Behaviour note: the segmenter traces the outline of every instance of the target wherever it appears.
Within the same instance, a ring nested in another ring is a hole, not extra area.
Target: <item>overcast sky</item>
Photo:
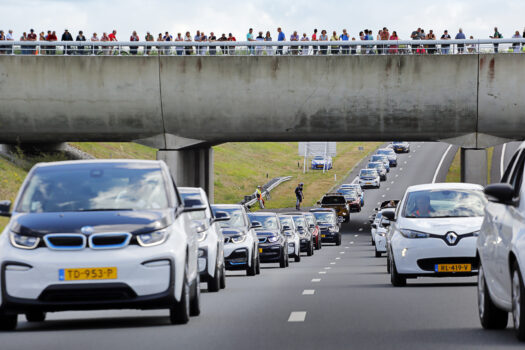
[[[189,31],[193,34],[197,29],[218,34],[231,32],[240,40],[245,40],[248,28],[253,27],[256,32],[270,30],[275,40],[277,27],[281,26],[288,37],[292,31],[305,32],[310,36],[314,28],[340,32],[345,27],[352,36],[357,36],[359,31],[367,28],[376,31],[384,26],[397,31],[400,39],[408,39],[412,30],[417,28],[432,29],[439,35],[447,28],[454,36],[460,26],[465,33],[476,38],[486,38],[492,34],[492,29],[497,25],[504,37],[511,37],[515,30],[523,31],[525,23],[525,0],[437,0],[433,1],[381,0],[331,0],[311,1],[307,0],[267,1],[235,1],[118,0],[0,0],[0,30],[14,29],[16,38],[23,32],[33,28],[38,32],[50,29],[55,30],[60,35],[66,27],[75,34],[81,29],[89,38],[93,32],[101,33],[116,29],[118,40],[128,40],[132,30],[136,30],[142,40],[147,30],[155,34],[166,31],[173,33]]]

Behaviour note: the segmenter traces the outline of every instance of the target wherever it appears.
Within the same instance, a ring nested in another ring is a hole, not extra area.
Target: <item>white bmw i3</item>
[[[203,211],[206,207],[185,208],[165,163],[160,161],[113,160],[109,161],[96,160],[36,164],[26,177],[12,210],[10,203],[5,201],[0,204],[0,215],[10,217],[10,221],[0,236],[0,330],[16,329],[18,314],[25,314],[28,321],[44,321],[47,312],[75,310],[122,309],[169,309],[172,323],[187,323],[190,316],[199,314],[199,276],[197,268],[197,240],[188,211]]]
[[[457,276],[468,276],[477,274],[478,266],[476,255],[476,242],[483,219],[484,213],[484,207],[487,201],[483,192],[483,187],[478,185],[461,183],[455,184],[446,183],[442,184],[429,184],[413,186],[408,188],[395,214],[391,211],[384,211],[383,216],[390,220],[390,230],[391,238],[388,257],[392,284],[396,286],[405,286],[407,278],[416,278],[420,276],[434,277]]]

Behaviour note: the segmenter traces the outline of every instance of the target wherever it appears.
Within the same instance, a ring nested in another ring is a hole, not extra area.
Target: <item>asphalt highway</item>
[[[26,323],[21,315],[18,331],[0,334],[0,349],[76,349],[153,349],[424,349],[485,349],[522,348],[510,330],[489,332],[482,330],[477,315],[475,278],[418,279],[408,281],[407,287],[399,288],[392,287],[386,271],[386,258],[374,258],[367,219],[378,202],[390,199],[399,199],[409,185],[444,180],[449,165],[454,155],[452,149],[444,157],[449,145],[438,143],[412,143],[412,153],[400,155],[398,168],[393,168],[379,190],[367,190],[365,196],[366,203],[362,212],[351,216],[351,222],[343,226],[343,244],[338,247],[326,245],[312,257],[304,257],[300,263],[290,262],[290,268],[280,269],[277,264],[264,265],[260,276],[248,277],[241,273],[228,272],[227,289],[218,293],[201,293],[201,315],[182,327],[169,324],[167,311],[132,311],[68,312],[48,315],[48,321],[41,323]],[[348,181],[352,181],[360,167],[348,176]]]

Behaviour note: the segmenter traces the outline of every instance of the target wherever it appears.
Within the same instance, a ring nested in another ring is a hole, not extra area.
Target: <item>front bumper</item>
[[[337,242],[340,235],[340,233],[338,232],[325,231],[321,231],[321,238],[322,242],[332,243],[336,243]]]
[[[359,180],[359,183],[362,188],[375,188],[380,186],[380,181],[374,180],[371,181]]]
[[[386,248],[386,236],[385,236],[382,234],[379,234],[375,235],[375,248],[377,252],[386,253],[387,249]]]
[[[478,265],[476,257],[476,237],[463,238],[456,246],[448,246],[443,240],[434,238],[413,239],[409,239],[396,235],[392,240],[391,245],[398,273],[407,275],[418,276],[467,276],[476,275],[478,271]],[[472,266],[472,272],[448,273],[436,272],[435,268],[436,264],[454,264],[452,263],[463,264],[470,263]]]
[[[259,252],[260,260],[262,263],[266,263],[277,262],[281,259],[282,255],[284,252],[284,247],[280,244],[276,243],[278,244],[259,244]]]
[[[311,241],[310,240],[305,238],[301,238],[300,241],[300,252],[307,252],[310,248]]]

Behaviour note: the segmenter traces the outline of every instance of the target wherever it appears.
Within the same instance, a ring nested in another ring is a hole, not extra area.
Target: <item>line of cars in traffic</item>
[[[14,202],[0,200],[0,216],[9,217],[9,222],[0,236],[0,330],[16,329],[19,314],[24,314],[28,322],[44,322],[47,313],[70,310],[128,309],[168,309],[171,324],[185,324],[193,316],[199,315],[201,282],[207,283],[208,292],[217,292],[226,287],[226,270],[242,270],[250,277],[261,273],[261,263],[278,263],[281,268],[287,268],[290,258],[299,263],[302,252],[310,256],[325,243],[341,244],[340,222],[334,209],[316,207],[308,212],[275,213],[267,212],[250,213],[243,205],[209,203],[206,193],[201,188],[177,187],[166,164],[161,161],[119,160],[88,160],[37,164],[30,170]]]
[[[382,202],[372,220],[371,239],[376,248],[376,258],[386,252],[387,260],[386,268],[393,286],[405,286],[407,279],[421,277],[461,277],[477,275],[478,316],[484,329],[505,329],[511,312],[516,335],[521,341],[525,341],[525,190],[523,186],[525,169],[525,143],[523,143],[512,158],[500,182],[483,187],[479,185],[462,183],[438,183],[409,186],[401,200]]]

